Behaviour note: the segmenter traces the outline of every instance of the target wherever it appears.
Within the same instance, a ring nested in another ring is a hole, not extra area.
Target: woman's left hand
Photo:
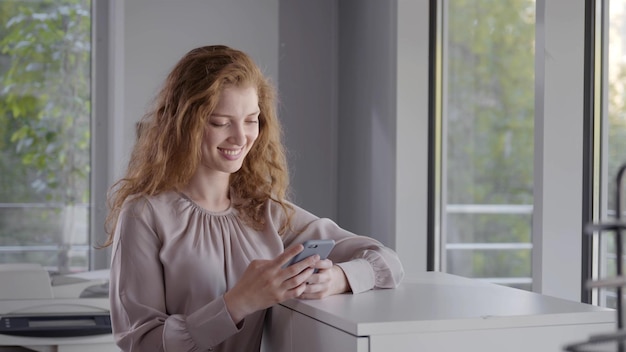
[[[339,266],[333,265],[332,261],[327,259],[318,261],[314,268],[319,269],[319,271],[311,276],[307,281],[306,287],[303,293],[298,297],[302,299],[320,299],[332,295],[342,293],[349,291],[350,287],[344,272]]]

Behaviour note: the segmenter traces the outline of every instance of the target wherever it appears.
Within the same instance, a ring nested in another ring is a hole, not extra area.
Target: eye
[[[228,125],[228,123],[226,122],[214,121],[210,121],[210,125],[216,127],[224,127]]]
[[[257,119],[252,120],[251,118],[251,120],[247,120],[246,123],[251,124],[258,124],[259,122],[259,120]]]

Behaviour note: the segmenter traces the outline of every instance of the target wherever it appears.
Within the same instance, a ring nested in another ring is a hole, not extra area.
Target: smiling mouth
[[[221,153],[229,157],[235,157],[241,154],[243,148],[237,149],[228,149],[218,148],[218,151],[219,149]]]

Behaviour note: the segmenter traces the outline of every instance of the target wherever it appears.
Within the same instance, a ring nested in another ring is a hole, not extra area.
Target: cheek
[[[251,131],[249,134],[248,139],[250,142],[250,144],[253,144],[258,138],[260,134],[259,130],[257,128],[255,131]]]
[[[203,136],[203,140],[202,141],[204,145],[209,146],[216,143],[219,139],[219,134],[214,131],[207,129],[205,132]]]
[[[257,149],[257,142],[259,135],[259,133],[252,133],[248,135],[247,151],[246,153],[248,156],[251,152],[252,153],[254,154],[254,150]]]

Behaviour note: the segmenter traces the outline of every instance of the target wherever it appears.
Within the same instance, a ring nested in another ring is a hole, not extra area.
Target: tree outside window
[[[0,175],[0,262],[38,262],[54,271],[64,272],[87,269],[89,202],[91,91],[91,4],[89,0],[35,1],[0,0]]]

